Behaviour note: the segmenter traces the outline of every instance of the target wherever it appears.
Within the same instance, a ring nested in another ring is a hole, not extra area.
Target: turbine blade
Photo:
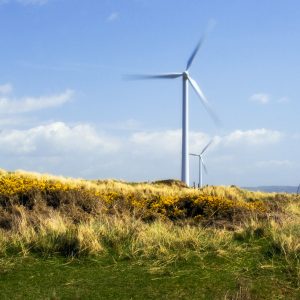
[[[197,44],[189,59],[188,60],[186,68],[186,70],[188,70],[192,64],[194,59],[203,43],[205,41],[206,37],[212,30],[215,27],[216,23],[214,20],[210,20],[208,24],[204,33]]]
[[[137,80],[154,79],[174,79],[182,76],[182,73],[168,73],[166,74],[153,74],[155,75],[149,74],[139,74],[125,75],[124,78],[128,80]]]
[[[199,154],[196,154],[190,153],[191,156],[197,156],[198,158]]]
[[[201,155],[201,162],[204,170],[207,175],[208,173],[208,171],[206,165],[205,165],[203,160]]]
[[[213,142],[213,140],[210,140],[210,141],[203,149],[200,155],[202,155],[208,148]]]
[[[191,55],[188,60],[186,68],[186,70],[188,70],[192,64],[193,61],[200,48],[203,43],[205,39],[205,35],[203,35],[200,39]]]
[[[219,119],[211,107],[208,101],[198,85],[195,80],[194,80],[189,76],[188,75],[188,79],[192,87],[196,93],[199,97],[206,110],[209,114],[213,120],[216,124],[216,125],[220,125],[220,121]]]

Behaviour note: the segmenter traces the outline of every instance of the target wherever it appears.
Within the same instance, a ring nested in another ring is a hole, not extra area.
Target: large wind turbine
[[[202,167],[207,175],[207,169],[204,163],[203,158],[202,156],[211,144],[212,144],[213,140],[211,140],[203,149],[200,154],[198,154],[190,153],[191,157],[192,156],[198,157],[199,161],[199,188],[202,188],[203,184],[203,180]]]
[[[126,77],[129,79],[173,79],[177,78],[182,77],[183,90],[182,95],[183,99],[182,106],[182,150],[181,173],[181,180],[187,185],[189,185],[189,114],[188,91],[188,82],[190,84],[200,99],[206,110],[215,122],[218,123],[218,119],[212,110],[205,96],[196,81],[192,79],[188,72],[193,62],[195,57],[199,50],[204,40],[204,37],[202,37],[196,46],[194,50],[188,60],[186,66],[185,71],[178,73],[170,73],[150,75],[130,75]]]

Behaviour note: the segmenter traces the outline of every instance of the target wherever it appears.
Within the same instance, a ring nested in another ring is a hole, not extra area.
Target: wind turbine
[[[190,153],[191,157],[192,156],[198,157],[199,161],[199,188],[202,188],[203,184],[203,180],[202,169],[202,167],[207,175],[208,172],[206,166],[204,163],[203,158],[202,156],[211,144],[212,144],[213,140],[211,140],[203,149],[200,154],[198,154]]]
[[[218,119],[211,107],[204,94],[197,83],[189,74],[189,70],[204,40],[204,35],[199,41],[195,48],[188,59],[186,67],[184,71],[179,73],[174,73],[156,74],[152,75],[148,74],[140,75],[129,75],[125,78],[136,80],[145,79],[175,79],[181,77],[183,86],[182,95],[182,147],[181,170],[181,181],[185,183],[189,187],[189,112],[188,83],[189,83],[200,99],[205,108],[208,113],[216,123],[219,123]]]

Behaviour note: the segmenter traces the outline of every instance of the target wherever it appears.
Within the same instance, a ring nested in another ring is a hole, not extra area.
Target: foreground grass
[[[283,271],[284,261],[279,260],[275,262],[266,258],[253,247],[241,256],[233,253],[210,253],[202,257],[191,257],[186,260],[169,263],[157,263],[157,261],[139,261],[125,260],[117,261],[110,257],[94,259],[67,260],[63,258],[55,257],[44,259],[31,256],[26,258],[11,257],[10,266],[6,260],[6,267],[2,268],[0,279],[0,299],[7,299],[238,299],[242,300],[253,299],[299,299],[300,293],[289,274]]]
[[[283,225],[279,228],[253,219],[238,230],[232,231],[210,228],[205,228],[157,221],[151,224],[139,223],[139,221],[118,216],[107,223],[108,229],[99,234],[98,240],[102,240],[102,248],[94,252],[76,252],[81,246],[73,242],[77,235],[66,235],[67,239],[55,239],[55,235],[46,234],[41,241],[39,236],[35,245],[29,236],[30,243],[20,243],[20,237],[16,240],[16,244],[6,249],[0,260],[0,299],[175,299],[298,299],[300,295],[300,273],[298,241],[299,237],[292,227]],[[86,234],[87,244],[93,250],[91,242]]]
[[[91,182],[18,172],[14,173],[0,171],[0,299],[193,299],[300,299],[300,199],[297,195],[257,193],[245,191],[235,187],[206,187],[200,190],[189,189],[177,182],[171,181],[148,184],[129,184],[113,181],[95,181]]]

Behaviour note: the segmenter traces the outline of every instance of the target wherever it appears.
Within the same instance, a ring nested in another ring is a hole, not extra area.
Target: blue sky
[[[190,53],[209,24],[215,24],[193,63],[190,73],[199,84],[222,120],[222,128],[215,127],[196,96],[190,91],[190,149],[198,153],[210,139],[214,137],[214,143],[207,152],[205,158],[209,173],[203,181],[209,184],[267,185],[277,184],[298,185],[300,181],[300,158],[297,153],[300,146],[299,104],[300,2],[295,0],[232,1],[126,0],[0,0],[1,71],[0,78],[0,167],[11,170],[20,169],[89,178],[114,178],[137,181],[180,177],[181,80],[124,82],[121,75],[131,73],[158,73],[183,71]],[[197,180],[197,161],[191,158],[191,182]]]

